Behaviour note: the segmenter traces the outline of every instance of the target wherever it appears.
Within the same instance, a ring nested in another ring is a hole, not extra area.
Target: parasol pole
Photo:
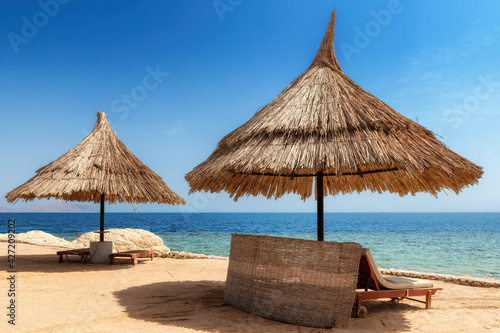
[[[317,235],[318,241],[324,241],[324,203],[323,180],[323,170],[319,170],[316,176],[317,203]]]
[[[100,203],[100,242],[103,242],[104,240],[104,203],[105,195],[103,194],[101,194]]]

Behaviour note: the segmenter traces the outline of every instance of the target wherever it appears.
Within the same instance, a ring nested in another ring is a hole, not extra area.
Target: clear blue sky
[[[0,6],[0,112],[1,158],[0,205],[12,207],[4,198],[5,194],[35,175],[35,170],[59,157],[83,139],[95,124],[97,110],[103,110],[118,136],[136,156],[164,179],[170,188],[187,200],[187,207],[152,204],[138,206],[143,212],[222,211],[316,211],[314,198],[304,201],[292,194],[277,200],[267,200],[263,197],[242,198],[236,203],[224,192],[215,195],[197,194],[187,195],[189,187],[183,176],[208,157],[222,137],[251,118],[258,108],[268,103],[310,64],[322,39],[333,9],[337,10],[336,53],[344,72],[361,86],[405,116],[420,123],[441,136],[448,147],[484,168],[484,175],[479,184],[464,190],[460,195],[440,193],[438,200],[428,194],[401,197],[397,195],[364,193],[325,198],[325,210],[333,212],[422,211],[499,211],[500,71],[500,1],[409,1],[275,1],[271,0],[161,1],[88,1],[42,0],[38,1],[3,1]],[[108,205],[107,211],[134,211],[129,204]],[[20,202],[13,207],[22,207],[26,203]],[[47,200],[36,200],[31,203],[43,203]]]

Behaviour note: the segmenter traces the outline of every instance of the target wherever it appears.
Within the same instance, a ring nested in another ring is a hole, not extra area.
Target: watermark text
[[[12,325],[16,325],[16,273],[17,273],[15,265],[16,257],[16,229],[15,220],[8,219],[8,248],[7,246],[8,265],[9,267],[7,271],[8,288],[7,292],[8,300],[7,312],[8,324]]]
[[[486,100],[499,90],[500,86],[500,82],[494,80],[493,76],[491,74],[486,76],[479,76],[478,79],[479,82],[467,96],[463,99],[461,103],[455,105],[445,111],[443,115],[443,118],[446,122],[451,124],[453,129],[457,129],[461,125],[475,112],[477,112],[480,106],[481,102]]]
[[[233,11],[235,7],[239,6],[243,1],[244,0],[214,0],[212,4],[221,22],[222,21],[224,20],[224,16],[226,12],[231,12]]]
[[[142,79],[141,84],[134,86],[129,93],[122,93],[120,97],[112,101],[111,106],[111,110],[116,113],[121,113],[120,119],[122,120],[129,116],[130,110],[138,107],[139,103],[145,100],[149,92],[157,88],[170,73],[161,71],[159,63],[154,69],[147,65],[145,69],[147,73]]]
[[[7,37],[13,49],[16,54],[20,52],[19,46],[22,44],[26,44],[38,34],[39,30],[46,26],[49,23],[50,19],[55,17],[59,13],[61,5],[67,4],[70,0],[41,0],[37,2],[41,9],[33,14],[30,18],[23,16],[21,19],[22,25],[19,33],[11,32],[7,33]]]
[[[366,23],[363,29],[358,26],[354,27],[355,35],[352,44],[343,42],[339,45],[341,51],[348,63],[351,62],[351,58],[354,54],[358,54],[370,44],[372,40],[378,36],[382,31],[385,28],[391,23],[393,17],[401,13],[403,8],[399,0],[389,0],[387,4],[386,9],[382,9],[378,11],[372,10],[371,9],[370,14],[373,19]]]

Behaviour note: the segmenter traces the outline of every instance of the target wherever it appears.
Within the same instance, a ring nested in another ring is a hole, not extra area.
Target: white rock
[[[107,241],[113,241],[113,252],[117,252],[140,249],[153,249],[161,253],[170,251],[169,248],[165,246],[162,239],[158,236],[148,231],[140,229],[133,229],[128,228],[124,229],[108,229],[109,233],[105,233],[104,238]],[[89,232],[82,235],[71,242],[71,245],[75,247],[89,247],[91,241],[99,241],[99,234],[93,232]]]
[[[24,233],[20,233],[15,235],[16,242],[23,243],[48,246],[53,246],[70,247],[71,243],[64,239],[57,237],[45,232],[38,230],[34,230]],[[0,237],[0,241],[4,242],[8,241],[8,234],[2,234]]]

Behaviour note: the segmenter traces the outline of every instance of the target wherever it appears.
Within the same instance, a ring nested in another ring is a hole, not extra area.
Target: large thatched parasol
[[[54,161],[36,171],[36,175],[27,182],[6,194],[7,201],[11,203],[20,199],[27,201],[37,198],[53,198],[71,201],[90,201],[96,203],[100,202],[101,213],[100,220],[100,241],[104,241],[104,202],[112,203],[119,202],[144,203],[151,202],[171,204],[185,204],[184,200],[171,190],[161,178],[133,155],[112,130],[103,112],[97,112],[98,120],[91,133],[76,146]]]
[[[326,34],[311,65],[271,102],[260,110],[247,122],[223,138],[210,156],[185,176],[193,191],[203,190],[212,192],[227,191],[235,200],[244,195],[262,195],[278,198],[287,193],[298,193],[304,200],[312,195],[313,178],[316,177],[316,195],[318,210],[318,240],[323,240],[323,196],[359,192],[367,190],[380,193],[387,191],[401,195],[427,192],[435,196],[442,190],[451,190],[458,194],[462,188],[475,184],[482,174],[482,168],[453,152],[437,139],[432,132],[403,116],[353,82],[341,69],[334,52],[334,34],[335,12],[333,12]]]

